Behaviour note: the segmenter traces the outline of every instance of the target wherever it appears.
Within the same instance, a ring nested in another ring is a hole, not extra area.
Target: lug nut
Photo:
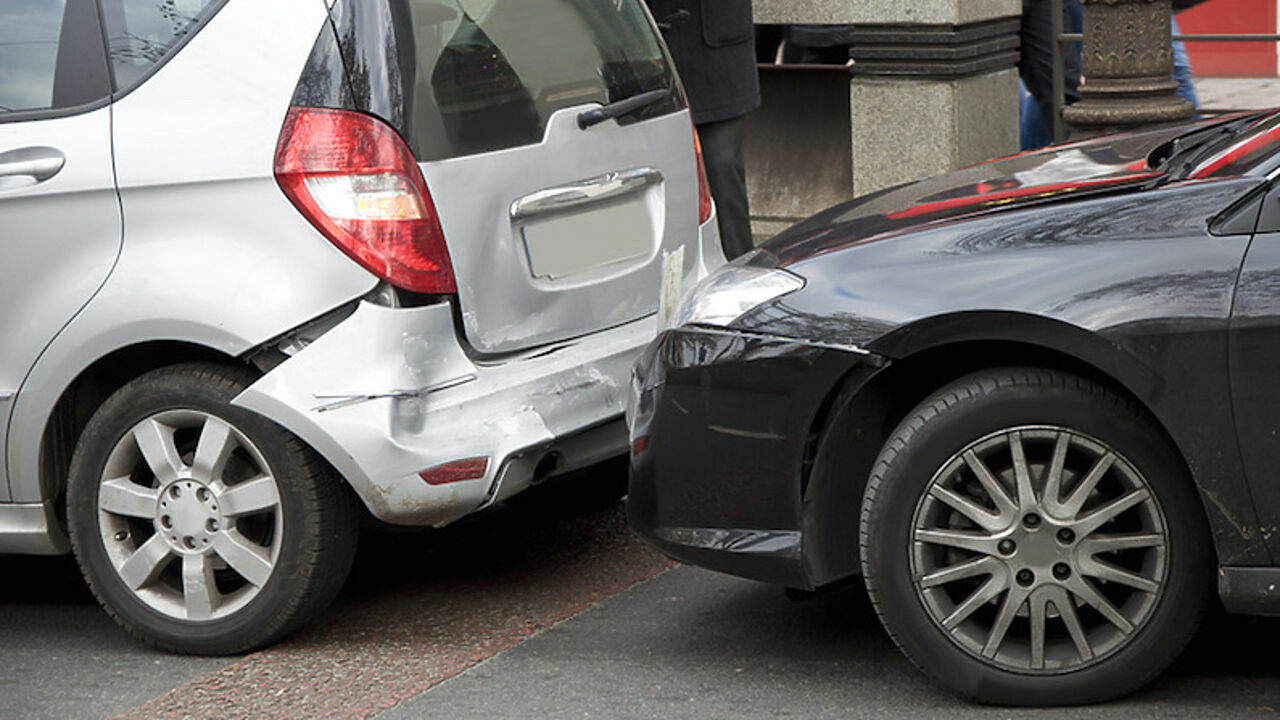
[[[1008,539],[1004,539],[999,542],[997,548],[1000,553],[1007,556],[1013,554],[1017,548],[1015,541]]]
[[[1075,535],[1073,531],[1067,528],[1061,528],[1057,534],[1057,539],[1063,544],[1072,544],[1075,540]]]
[[[1041,517],[1033,512],[1024,516],[1023,521],[1024,526],[1029,529],[1033,529],[1037,528],[1041,525],[1042,521]]]
[[[209,500],[210,494],[208,490],[204,488],[197,489],[197,497],[200,502],[206,502]]]
[[[1056,579],[1061,580],[1065,580],[1071,576],[1071,569],[1066,563],[1056,563],[1053,568],[1053,574]]]
[[[1023,586],[1029,586],[1034,583],[1035,579],[1034,573],[1028,569],[1022,569],[1016,575],[1016,579],[1019,584]]]
[[[181,493],[179,486],[175,485],[170,488],[169,494],[176,499],[180,497]]]
[[[166,529],[170,529],[172,526],[172,521],[169,515],[165,515],[160,518],[161,525]]]
[[[214,519],[209,519],[206,524],[206,527],[209,533],[214,533],[218,532],[219,528],[218,522]]]

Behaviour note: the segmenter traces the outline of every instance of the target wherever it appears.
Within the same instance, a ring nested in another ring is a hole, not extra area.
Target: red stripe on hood
[[[891,219],[901,219],[921,216],[968,207],[972,207],[975,212],[1017,199],[1050,197],[1080,190],[1115,185],[1126,184],[1158,177],[1162,174],[1158,172],[1147,172],[1090,180],[1064,182],[1029,186],[983,194],[953,198],[917,205],[885,216]]]

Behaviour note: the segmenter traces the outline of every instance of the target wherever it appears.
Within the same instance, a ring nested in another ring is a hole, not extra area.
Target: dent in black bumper
[[[637,532],[667,554],[679,560],[736,575],[801,588],[813,587],[805,556],[804,482],[815,423],[832,393],[848,375],[862,383],[883,364],[881,358],[859,349],[726,330],[685,327],[665,332],[645,352],[635,368],[628,412],[632,449],[628,520]]]

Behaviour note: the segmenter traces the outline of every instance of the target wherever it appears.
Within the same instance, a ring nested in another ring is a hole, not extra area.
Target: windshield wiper
[[[607,120],[619,117],[660,101],[670,96],[670,89],[657,89],[610,103],[601,107],[582,112],[578,117],[579,127],[584,130]]]
[[[1174,138],[1150,153],[1148,157],[1148,166],[1156,170],[1165,172],[1166,178],[1175,179],[1191,169],[1210,152],[1219,148],[1222,141],[1239,135],[1255,117],[1251,116],[1223,124],[1211,125]],[[1181,165],[1178,169],[1174,171],[1174,165]]]

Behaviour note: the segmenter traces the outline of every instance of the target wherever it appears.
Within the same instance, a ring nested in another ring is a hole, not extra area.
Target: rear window
[[[558,110],[587,103],[609,103],[657,89],[669,89],[670,97],[618,120],[624,124],[672,112],[683,107],[682,96],[666,55],[639,0],[407,0],[415,62],[411,77],[402,78],[404,89],[403,129],[420,160],[436,160],[541,142],[549,117]]]

